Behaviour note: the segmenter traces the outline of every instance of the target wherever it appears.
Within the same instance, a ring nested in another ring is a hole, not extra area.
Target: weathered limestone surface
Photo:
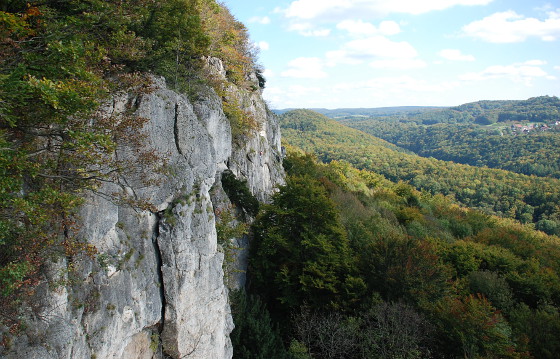
[[[185,96],[168,90],[163,79],[155,78],[154,91],[136,97],[124,93],[103,110],[117,115],[132,107],[138,115],[147,118],[145,145],[167,159],[170,170],[166,173],[148,174],[159,183],[147,185],[137,175],[147,170],[139,166],[117,184],[106,184],[95,194],[89,194],[81,212],[80,235],[99,250],[99,255],[94,259],[70,259],[53,264],[46,274],[51,283],[39,287],[37,296],[43,299],[24,334],[15,340],[8,351],[0,352],[2,358],[77,358],[116,359],[185,358],[216,359],[233,357],[229,334],[233,327],[223,269],[224,254],[217,243],[215,211],[217,207],[229,205],[227,198],[213,204],[210,194],[212,187],[221,189],[219,183],[222,171],[229,169],[241,179],[245,179],[254,195],[261,200],[269,199],[275,187],[283,181],[281,164],[279,127],[274,117],[267,111],[259,91],[230,88],[257,120],[259,127],[242,145],[233,145],[229,123],[222,110],[220,98],[210,89],[194,103]],[[145,211],[117,203],[108,197],[122,188],[139,200],[147,200],[158,209]],[[218,59],[208,59],[209,66],[219,75],[223,76],[223,67]],[[122,155],[134,160],[134,154],[123,147]]]

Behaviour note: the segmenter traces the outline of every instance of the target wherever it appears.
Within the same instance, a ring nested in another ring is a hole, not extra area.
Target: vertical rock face
[[[86,258],[53,264],[46,274],[51,284],[38,287],[38,296],[43,299],[24,334],[15,339],[0,355],[7,358],[123,358],[232,358],[232,349],[229,334],[233,328],[223,270],[224,254],[217,243],[215,209],[228,201],[212,203],[210,193],[212,188],[222,191],[219,182],[223,171],[229,168],[238,178],[246,180],[253,194],[261,200],[267,200],[284,177],[281,167],[279,126],[273,116],[269,113],[258,91],[230,88],[257,121],[259,128],[241,145],[233,145],[230,125],[222,110],[220,98],[210,89],[194,103],[185,96],[167,89],[164,79],[154,79],[154,91],[137,96],[124,94],[103,111],[119,114],[132,107],[140,117],[147,118],[145,146],[167,160],[169,172],[149,174],[156,184],[144,184],[137,174],[145,170],[139,165],[119,183],[105,184],[94,194],[89,194],[81,212],[80,236],[98,248],[99,254],[95,259]],[[123,188],[135,198],[152,203],[157,210],[145,211],[111,201],[111,194]],[[222,63],[212,58],[208,65],[219,71]],[[136,156],[125,148],[121,152],[134,162]]]

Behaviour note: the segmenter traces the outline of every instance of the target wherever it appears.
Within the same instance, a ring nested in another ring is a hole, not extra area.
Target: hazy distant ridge
[[[345,117],[353,117],[358,116],[363,117],[370,116],[375,117],[388,116],[401,115],[413,113],[419,113],[426,112],[437,109],[443,109],[447,107],[427,106],[399,106],[395,107],[364,108],[342,108],[336,109],[314,108],[308,109],[332,118]],[[277,114],[283,114],[290,111],[295,110],[295,108],[290,108],[286,109],[278,109],[272,111]]]

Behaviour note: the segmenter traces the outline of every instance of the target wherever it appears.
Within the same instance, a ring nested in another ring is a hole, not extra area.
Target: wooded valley
[[[345,126],[314,111],[294,110],[281,114],[284,141],[289,153],[284,163],[288,175],[287,182],[260,213],[252,229],[255,237],[251,250],[248,294],[237,292],[233,307],[245,314],[238,315],[233,336],[241,357],[334,358],[554,358],[560,349],[556,334],[560,328],[560,293],[559,182],[556,178],[529,176],[499,169],[466,165],[421,157],[406,149]],[[387,121],[385,129],[394,126],[401,135],[410,134],[411,142],[420,147],[423,139],[396,121]],[[371,130],[385,120],[346,119],[342,123]],[[472,127],[463,124],[454,128],[457,134]]]

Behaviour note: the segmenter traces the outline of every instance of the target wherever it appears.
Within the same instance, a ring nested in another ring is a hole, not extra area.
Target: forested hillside
[[[242,358],[502,358],[555,358],[560,348],[557,334],[560,329],[560,265],[560,240],[515,222],[457,206],[447,198],[418,191],[403,182],[394,183],[373,172],[355,169],[347,162],[333,160],[328,164],[317,163],[311,155],[300,155],[293,152],[283,162],[289,175],[286,183],[273,198],[272,203],[262,208],[252,229],[255,237],[251,250],[249,273],[249,294],[236,293],[233,308],[236,327],[232,335],[235,357]],[[310,140],[317,144],[319,138],[310,133]],[[312,116],[311,112],[298,112],[299,116]]]
[[[287,143],[298,147],[310,153],[315,153],[321,161],[346,160],[357,168],[371,170],[384,176],[391,181],[406,181],[416,188],[435,194],[450,196],[458,203],[471,208],[476,208],[488,213],[519,220],[525,223],[535,223],[538,228],[551,234],[559,234],[560,226],[560,201],[559,180],[550,178],[536,178],[507,171],[469,166],[422,157],[397,151],[385,142],[356,130],[351,129],[312,111],[304,110],[296,110],[282,115],[283,137]]]
[[[409,150],[423,157],[433,157],[445,161],[449,161],[483,167],[499,168],[523,174],[536,176],[560,178],[560,126],[555,125],[545,129],[537,128],[533,129],[528,133],[524,133],[522,127],[517,133],[512,131],[512,125],[504,127],[484,126],[473,124],[445,124],[425,125],[408,122],[372,119],[363,120],[343,120],[341,123],[383,139],[398,146]]]
[[[523,174],[559,178],[560,174],[560,111],[560,100],[556,97],[543,96],[521,101],[480,101],[446,109],[414,111],[409,111],[379,116],[368,110],[362,114],[358,111],[352,115],[340,116],[330,116],[349,126],[386,140],[398,146],[409,150],[421,156],[482,167],[498,168]],[[331,113],[339,113],[336,109]]]
[[[560,98],[553,96],[543,96],[527,99],[529,100],[491,101],[487,100],[464,104],[459,106],[446,108],[414,107],[403,107],[368,109],[344,109],[317,111],[326,115],[331,118],[342,119],[376,118],[381,120],[409,122],[430,125],[440,123],[474,123],[482,125],[487,125],[499,122],[509,122],[514,121],[521,122],[526,121],[547,123],[551,121],[553,122],[560,119]]]

